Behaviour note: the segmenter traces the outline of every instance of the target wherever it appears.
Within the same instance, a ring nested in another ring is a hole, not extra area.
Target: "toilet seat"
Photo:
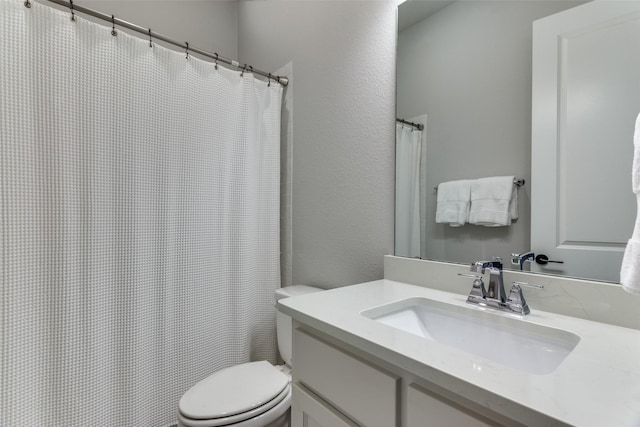
[[[248,427],[263,426],[282,416],[291,406],[291,387],[287,386],[276,398],[264,405],[248,412],[229,417],[213,419],[201,420],[189,419],[179,412],[178,416],[179,426],[190,427],[216,427],[220,426],[239,427]]]
[[[283,412],[288,408],[291,393],[289,384],[290,378],[268,362],[262,361],[243,364],[224,369],[213,374],[196,384],[184,394],[179,403],[179,415],[181,424],[196,427],[209,427],[227,425],[252,419],[262,415],[274,408],[274,412],[285,402]]]

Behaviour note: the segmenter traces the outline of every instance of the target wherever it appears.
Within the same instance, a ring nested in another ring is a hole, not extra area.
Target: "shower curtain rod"
[[[182,43],[169,38],[161,34],[153,32],[151,29],[147,29],[115,17],[81,6],[74,4],[72,0],[68,1],[60,0],[46,0],[48,1],[69,8],[72,14],[75,12],[80,12],[111,23],[118,26],[123,27],[148,36],[152,39],[160,40],[178,47],[186,49],[187,53],[191,52],[196,53],[219,62],[227,64],[232,66],[243,72],[250,72],[280,83],[283,87],[287,86],[289,81],[287,77],[275,75],[257,69],[245,63],[242,67],[238,61],[226,58],[216,53],[212,53],[192,47],[188,43]],[[24,0],[25,7],[31,7],[30,0]]]
[[[397,118],[396,121],[409,126],[416,128],[416,129],[421,131],[424,129],[424,125],[423,124],[419,124],[404,120],[404,119]]]

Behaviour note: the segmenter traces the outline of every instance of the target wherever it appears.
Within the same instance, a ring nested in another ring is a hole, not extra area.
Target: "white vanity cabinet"
[[[315,330],[299,325],[293,332],[293,378],[292,427],[339,427],[356,426],[379,427],[398,427],[453,426],[464,427],[514,425],[518,424],[438,388],[427,385],[401,369],[363,354],[347,344],[323,335]]]
[[[550,372],[538,373],[528,365],[509,365],[490,356],[483,356],[456,346],[390,326],[371,317],[385,311],[373,309],[403,305],[411,306],[418,300],[446,311],[478,319],[477,313],[490,314],[466,303],[466,296],[385,279],[279,300],[279,310],[293,319],[293,376],[294,390],[292,413],[293,427],[344,426],[422,427],[437,426],[563,426],[600,427],[604,426],[637,427],[640,416],[640,368],[637,362],[640,354],[640,331],[538,310],[521,319],[496,312],[499,325],[517,326],[516,331],[539,331],[544,327],[550,341],[519,347],[528,352],[537,349],[550,350],[549,344],[559,341],[573,347]],[[492,344],[492,348],[506,349],[519,342],[510,338],[502,343]],[[463,335],[441,323],[437,333]],[[526,363],[539,367],[545,362],[536,357]],[[579,338],[577,345],[566,338],[566,333]]]
[[[406,423],[407,427],[440,426],[473,427],[499,426],[503,424],[490,419],[473,411],[468,408],[416,384],[409,384],[406,397],[407,403]]]
[[[318,405],[324,407],[327,413],[340,414],[345,417],[344,424],[337,425],[364,425],[374,427],[387,427],[397,425],[398,411],[398,389],[399,377],[384,371],[340,349],[305,330],[296,328],[293,335],[293,357],[295,389],[292,416],[294,426],[308,426],[304,423],[298,424],[296,418],[300,419],[300,412],[311,405],[298,407],[296,400],[308,401],[315,398]],[[297,396],[295,391],[305,390],[305,396]],[[316,412],[306,409],[312,419]],[[332,427],[332,424],[319,424],[328,427]]]

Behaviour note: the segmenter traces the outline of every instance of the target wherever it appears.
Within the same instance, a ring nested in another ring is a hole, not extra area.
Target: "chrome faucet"
[[[513,253],[512,252],[511,259],[511,264],[515,266],[516,265],[518,265],[520,270],[523,271],[525,262],[530,262],[534,260],[535,256],[534,252],[528,251],[530,252],[519,253],[521,254]]]
[[[470,271],[476,274],[467,274],[459,273],[459,275],[474,278],[473,287],[467,299],[467,303],[480,305],[514,313],[525,315],[531,313],[522,292],[522,286],[526,286],[540,288],[544,287],[541,285],[530,284],[525,282],[513,282],[507,298],[504,288],[502,269],[502,260],[496,256],[492,261],[481,261],[472,263],[470,267]],[[489,286],[485,289],[483,280],[483,275],[487,269],[490,273]]]
[[[473,263],[471,265],[470,271],[477,273],[484,274],[486,269],[488,269],[490,274],[489,286],[487,287],[486,297],[503,303],[506,301],[506,296],[504,288],[502,270],[503,268],[502,259],[498,257],[494,257],[493,261],[481,261]]]

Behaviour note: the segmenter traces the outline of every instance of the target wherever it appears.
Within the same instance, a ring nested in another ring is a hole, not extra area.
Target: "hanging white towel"
[[[514,183],[514,176],[502,176],[496,177],[481,178],[471,182],[471,203],[469,215],[469,223],[489,227],[506,226],[510,225],[512,221],[518,218],[518,208],[517,189]]]
[[[439,184],[437,191],[436,223],[447,223],[452,227],[458,227],[464,225],[467,221],[469,212],[471,180],[458,180],[446,182]]]
[[[629,240],[626,247],[622,263],[620,277],[620,282],[625,291],[635,294],[640,295],[640,215],[637,214],[633,235]],[[635,125],[634,142],[634,155],[632,171],[632,184],[633,190],[636,195],[638,204],[638,213],[640,213],[640,115],[638,115]]]

